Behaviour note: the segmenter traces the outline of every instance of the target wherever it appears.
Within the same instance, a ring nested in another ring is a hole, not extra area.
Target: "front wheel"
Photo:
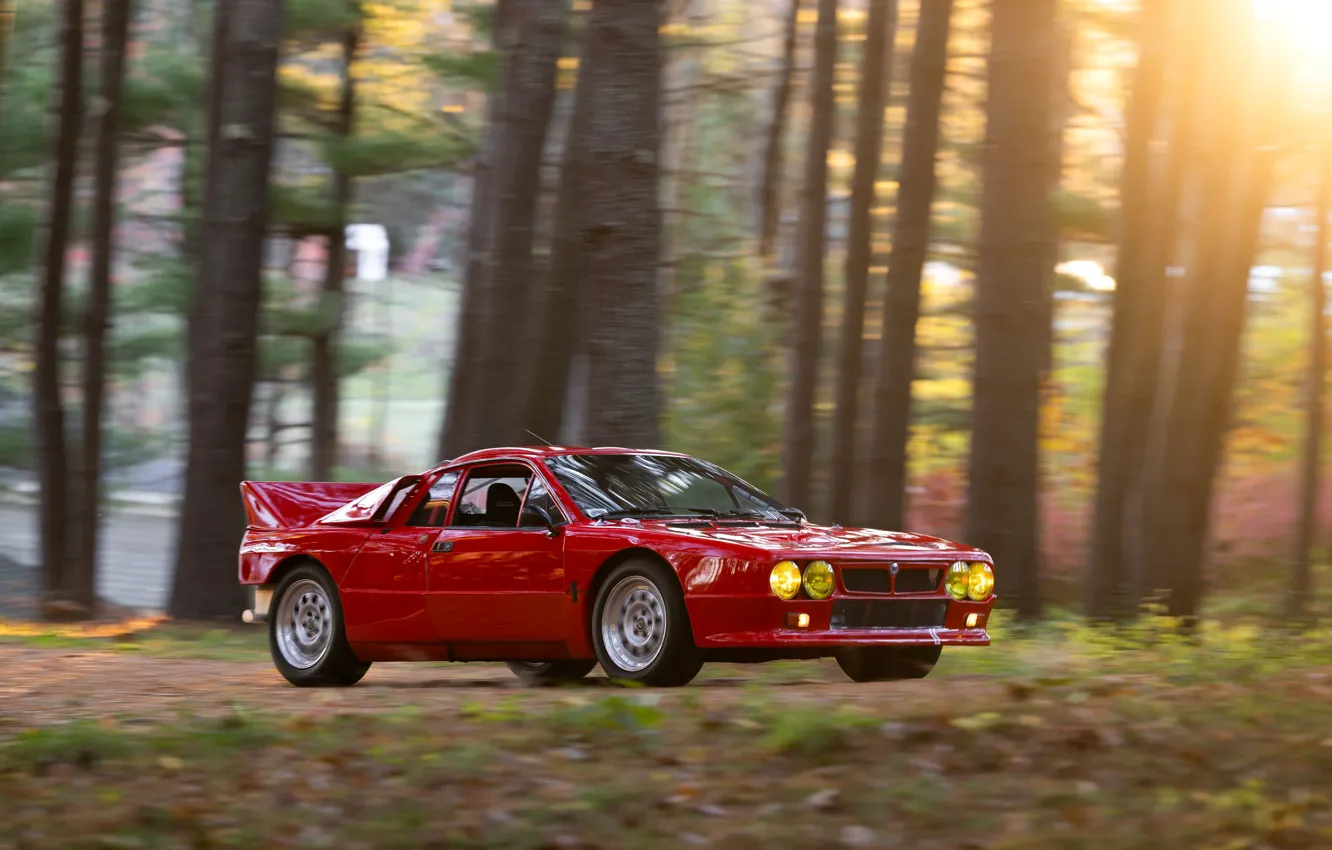
[[[609,679],[645,685],[667,687],[687,685],[701,669],[703,658],[695,646],[682,592],[674,574],[664,564],[646,559],[632,559],[614,568],[602,584],[594,607],[592,623],[593,641],[598,660]]]
[[[525,684],[532,686],[550,686],[574,681],[584,678],[596,667],[596,659],[590,660],[560,660],[540,662],[506,662],[509,669]]]
[[[836,652],[836,661],[846,675],[856,683],[925,678],[933,668],[941,655],[942,646],[905,646],[901,647],[852,647]]]
[[[327,572],[318,565],[307,563],[295,568],[282,579],[275,595],[276,601],[269,614],[269,632],[270,652],[278,671],[293,685],[304,687],[355,685],[365,674],[371,665],[356,658],[347,642],[341,606],[336,587]]]

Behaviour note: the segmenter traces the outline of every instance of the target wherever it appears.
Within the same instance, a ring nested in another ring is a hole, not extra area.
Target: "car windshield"
[[[770,497],[714,465],[690,457],[638,454],[579,454],[550,457],[545,462],[581,511],[589,517],[635,516],[723,516],[772,521],[787,521],[791,517],[783,515],[784,507]]]

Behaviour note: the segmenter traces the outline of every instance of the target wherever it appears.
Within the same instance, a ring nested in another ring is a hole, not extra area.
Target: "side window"
[[[451,526],[463,526],[517,528],[521,501],[532,474],[526,466],[510,464],[475,467],[468,472],[457,500]]]
[[[444,526],[461,473],[449,470],[439,477],[424,495],[406,524],[413,527],[439,527]]]
[[[400,480],[393,491],[390,497],[386,499],[375,514],[374,519],[379,520],[391,520],[395,514],[409,496],[416,485],[420,477],[414,476],[411,478]]]
[[[541,528],[546,527],[546,520],[541,517],[542,510],[552,523],[559,523],[563,521],[563,516],[542,479],[538,477],[533,479],[525,500],[520,520],[520,526],[526,528],[534,527]]]

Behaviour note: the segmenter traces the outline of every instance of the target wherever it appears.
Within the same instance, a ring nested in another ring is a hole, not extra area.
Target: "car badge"
[[[890,572],[892,576],[896,576],[899,571],[899,564],[895,562],[891,564]]]

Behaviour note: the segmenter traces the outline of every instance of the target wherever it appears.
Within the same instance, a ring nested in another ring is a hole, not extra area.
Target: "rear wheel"
[[[528,686],[549,686],[584,679],[597,665],[595,658],[585,660],[561,660],[538,662],[506,662],[509,669]]]
[[[602,584],[594,607],[592,626],[594,647],[602,668],[611,679],[651,686],[679,686],[687,684],[698,674],[703,662],[701,654],[695,646],[682,592],[675,576],[665,565],[649,559],[632,559],[614,568]]]
[[[336,587],[327,572],[316,564],[308,563],[295,568],[282,579],[275,595],[275,603],[269,614],[269,633],[270,653],[279,672],[292,684],[303,687],[355,685],[365,674],[371,665],[356,658],[347,642],[341,606]]]
[[[870,682],[925,678],[933,668],[941,655],[942,646],[925,646],[883,647],[853,647],[840,650],[836,655],[837,663],[848,677],[856,682]]]

